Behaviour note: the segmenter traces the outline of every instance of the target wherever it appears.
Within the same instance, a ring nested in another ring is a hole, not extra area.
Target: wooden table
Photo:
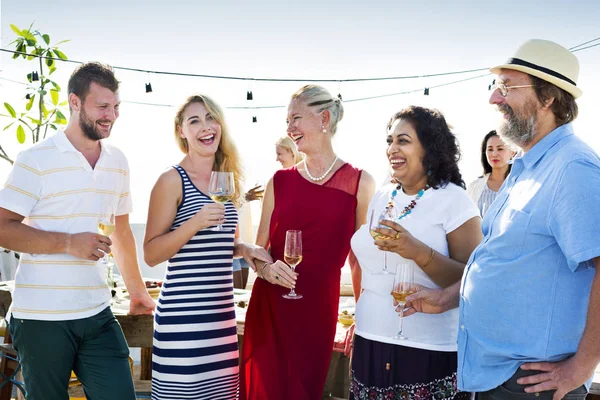
[[[138,315],[134,316],[126,314],[126,307],[121,305],[112,307],[113,313],[120,324],[129,347],[136,348],[141,348],[140,380],[151,380],[152,368],[152,354],[154,323],[154,317],[151,315]],[[327,398],[331,395],[347,398],[349,385],[348,369],[349,363],[349,359],[339,352],[333,351],[324,394]],[[8,309],[12,301],[11,290],[11,286],[0,284],[0,311],[4,314]],[[237,330],[240,353],[243,339],[245,312],[237,312]],[[341,325],[337,327],[342,330]]]

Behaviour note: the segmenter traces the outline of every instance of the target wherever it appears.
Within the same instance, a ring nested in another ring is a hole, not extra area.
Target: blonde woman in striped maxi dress
[[[175,118],[175,138],[185,157],[181,162],[161,175],[152,191],[144,244],[145,262],[152,267],[168,259],[168,267],[156,310],[153,352],[152,399],[237,399],[239,390],[238,367],[238,349],[233,294],[232,261],[234,256],[242,256],[254,267],[253,259],[271,261],[265,249],[240,242],[237,231],[238,214],[236,210],[242,200],[241,169],[238,153],[229,133],[220,107],[206,95],[193,95],[179,109]],[[215,203],[207,196],[210,177],[212,170],[234,172],[235,190],[234,199],[224,204]],[[216,224],[222,224],[223,230],[214,230]]]

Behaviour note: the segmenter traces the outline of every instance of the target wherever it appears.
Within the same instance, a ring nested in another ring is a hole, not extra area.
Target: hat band
[[[509,64],[519,65],[531,68],[550,75],[565,81],[575,86],[577,86],[575,82],[567,77],[555,71],[549,69],[526,61],[518,58],[510,58],[506,63]]]

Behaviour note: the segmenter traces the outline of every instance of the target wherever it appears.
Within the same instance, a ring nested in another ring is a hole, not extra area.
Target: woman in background
[[[176,112],[174,128],[176,142],[185,156],[181,162],[161,175],[152,190],[144,243],[144,257],[147,264],[153,266],[168,260],[167,270],[156,308],[153,350],[152,399],[217,398],[236,399],[238,394],[239,379],[237,335],[233,295],[232,260],[234,256],[244,256],[254,267],[253,259],[272,261],[266,250],[239,242],[237,230],[238,216],[236,209],[242,202],[241,182],[242,178],[239,156],[228,130],[221,108],[206,95],[193,95]],[[232,199],[224,204],[215,203],[207,194],[212,171],[233,172],[236,191]],[[214,230],[216,224],[222,224],[223,230]]]
[[[511,168],[510,159],[516,154],[500,139],[495,130],[491,130],[484,138],[481,145],[481,163],[484,172],[482,176],[473,181],[468,187],[468,194],[478,207],[480,211],[480,215],[483,217],[497,196],[501,186],[510,172]]]
[[[283,168],[289,168],[299,163],[304,157],[304,155],[298,151],[295,143],[288,136],[284,136],[276,142],[276,154],[277,156],[276,161],[280,162]]]

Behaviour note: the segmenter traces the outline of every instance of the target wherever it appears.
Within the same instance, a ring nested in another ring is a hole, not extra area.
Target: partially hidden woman
[[[332,138],[343,115],[342,102],[320,86],[310,85],[301,88],[292,97],[288,107],[287,130],[289,136],[306,156],[300,164],[278,171],[267,184],[256,244],[270,249],[274,263],[257,262],[257,271],[261,278],[255,282],[246,317],[241,364],[241,398],[251,400],[297,400],[318,399],[322,397],[333,346],[339,302],[341,270],[350,251],[350,237],[365,221],[366,209],[374,188],[374,182],[371,176],[340,159],[334,152]],[[302,230],[303,257],[294,274],[283,261],[286,230]],[[295,300],[282,298],[292,286],[303,298]]]
[[[303,154],[298,151],[296,146],[293,140],[289,136],[284,136],[277,140],[275,147],[276,153],[276,160],[281,164],[282,168],[289,168],[303,160],[304,157]]]
[[[468,194],[478,207],[482,218],[497,196],[500,189],[504,181],[508,176],[512,166],[509,162],[515,154],[502,140],[497,134],[494,129],[484,136],[481,146],[481,164],[483,168],[483,175],[471,183],[468,187]]]
[[[236,208],[242,200],[240,160],[220,107],[209,97],[200,94],[189,97],[176,113],[174,126],[175,140],[185,156],[181,162],[161,175],[152,190],[144,243],[144,256],[147,264],[153,266],[168,260],[167,270],[156,310],[153,350],[152,399],[182,399],[237,398],[239,387],[238,349],[233,294],[232,261],[234,256],[243,256],[254,266],[253,259],[272,260],[265,250],[239,242],[237,230],[238,216]],[[223,204],[214,203],[207,194],[212,170],[234,172],[235,194],[233,200]],[[215,230],[217,224],[223,224],[223,230]]]
[[[361,267],[363,291],[356,306],[356,321],[351,376],[350,399],[448,399],[469,398],[467,393],[459,393],[456,388],[458,309],[438,315],[422,314],[405,318],[402,331],[407,340],[392,340],[399,327],[399,319],[391,294],[394,275],[382,273],[384,259],[382,251],[388,251],[387,262],[392,273],[397,263],[414,263],[415,283],[428,287],[445,287],[459,280],[470,254],[482,239],[479,212],[468,196],[458,167],[459,153],[457,140],[450,130],[443,115],[437,110],[411,106],[393,115],[387,126],[387,157],[395,183],[385,185],[376,192],[369,205],[368,214],[380,215],[386,207],[394,207],[397,213],[396,222],[384,222],[388,227],[377,231],[394,239],[373,241],[367,225],[361,227],[352,237],[352,249]]]

